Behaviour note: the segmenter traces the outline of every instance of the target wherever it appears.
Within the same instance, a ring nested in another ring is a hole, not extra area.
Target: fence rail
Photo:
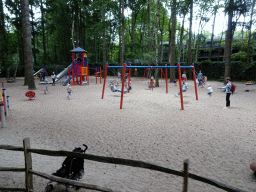
[[[31,153],[33,153],[50,156],[61,156],[78,157],[89,160],[106,163],[123,165],[141,168],[152,170],[183,177],[183,192],[187,192],[188,188],[188,178],[203,182],[229,192],[246,192],[246,191],[221,183],[217,181],[199,176],[193,174],[188,172],[189,161],[187,160],[184,161],[184,171],[178,171],[160,166],[153,164],[141,161],[132,160],[119,158],[107,157],[79,153],[66,151],[57,151],[40,149],[36,149],[30,148],[30,143],[28,138],[23,140],[23,147],[18,147],[7,145],[0,145],[0,149],[18,151],[24,151],[25,163],[25,168],[4,167],[0,167],[0,171],[25,172],[25,180],[26,188],[10,188],[0,187],[0,191],[2,190],[17,191],[25,191],[29,192],[33,191],[33,182],[32,175],[36,175],[40,177],[61,183],[77,186],[83,188],[101,191],[112,192],[113,190],[100,186],[87,184],[72,180],[62,178],[51,175],[44,173],[38,171],[32,170],[32,164]]]

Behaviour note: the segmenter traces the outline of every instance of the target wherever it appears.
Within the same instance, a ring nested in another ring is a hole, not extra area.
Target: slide
[[[35,76],[43,70],[45,68],[42,68],[35,73],[34,72],[34,76]]]
[[[63,87],[64,85],[65,87],[72,78],[72,76],[68,77],[67,80],[63,83]]]
[[[56,76],[55,83],[61,79],[67,74],[68,74],[68,67],[71,71],[72,67],[72,62],[71,64],[57,75]],[[45,82],[39,82],[39,84],[45,84]],[[52,81],[50,82],[49,80],[49,84],[50,84],[54,83]]]

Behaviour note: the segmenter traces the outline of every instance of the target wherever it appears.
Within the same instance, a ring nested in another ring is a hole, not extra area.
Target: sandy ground
[[[256,191],[256,179],[249,167],[251,163],[256,161],[255,122],[256,86],[247,86],[242,83],[236,83],[237,87],[235,94],[231,96],[231,109],[222,109],[225,105],[225,93],[217,88],[224,83],[208,81],[215,91],[210,98],[207,94],[206,87],[198,89],[198,100],[196,100],[193,81],[188,81],[189,90],[184,95],[184,110],[181,110],[180,98],[174,96],[180,89],[172,83],[168,84],[168,94],[166,94],[165,81],[160,82],[160,87],[150,91],[147,87],[147,81],[141,81],[141,78],[132,78],[132,91],[124,95],[123,109],[119,110],[121,94],[110,92],[109,81],[117,77],[108,77],[104,96],[101,100],[103,84],[96,84],[95,79],[91,78],[90,86],[73,86],[73,91],[71,99],[67,99],[66,88],[59,83],[55,86],[48,85],[50,92],[46,94],[42,91],[46,85],[39,85],[36,79],[36,98],[31,100],[25,97],[25,93],[29,90],[23,84],[23,78],[17,78],[16,83],[6,83],[5,79],[0,79],[4,84],[10,99],[10,106],[9,115],[6,121],[6,128],[0,128],[0,144],[8,145],[21,146],[23,138],[30,138],[31,148],[72,151],[76,147],[81,146],[85,143],[89,147],[86,153],[100,156],[115,157],[144,161],[180,171],[183,169],[183,160],[189,159],[189,172],[205,177],[248,191]],[[118,191],[162,192],[167,191],[178,192],[182,191],[183,178],[154,171],[124,166],[101,163],[85,160],[85,174],[81,182],[98,185]],[[33,169],[50,174],[59,169],[65,157],[50,157],[33,154]],[[0,150],[0,166],[17,167],[24,167],[24,153],[12,151]],[[24,187],[24,173],[0,172],[0,186]],[[195,192],[204,191],[209,192],[224,191],[215,187],[189,179],[189,192]],[[47,180],[34,175],[34,191],[44,191]],[[65,191],[64,185],[60,185],[55,187],[55,191]],[[244,92],[247,88],[250,92]],[[79,191],[91,191],[82,189]]]

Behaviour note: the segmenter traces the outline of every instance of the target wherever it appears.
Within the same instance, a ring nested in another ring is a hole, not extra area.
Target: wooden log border
[[[193,174],[188,172],[188,168],[189,160],[184,161],[184,171],[178,171],[160,166],[153,164],[141,161],[132,160],[119,158],[107,157],[79,153],[75,152],[63,151],[64,150],[58,151],[39,149],[35,149],[31,148],[25,143],[29,142],[29,139],[23,139],[24,147],[19,147],[8,145],[0,145],[0,149],[18,151],[23,151],[25,156],[31,155],[33,153],[50,156],[77,157],[89,160],[94,161],[105,163],[115,164],[135,167],[147,169],[152,170],[183,177],[184,178],[183,187],[183,192],[187,191],[188,185],[188,178],[190,178],[211,185],[229,192],[246,192],[246,191],[227,185],[217,181],[199,176]],[[4,167],[0,167],[0,171],[24,172],[28,171],[26,175],[35,175],[54,181],[61,183],[67,184],[84,188],[89,189],[101,191],[112,192],[113,190],[100,186],[87,184],[72,180],[62,178],[40,172],[32,170],[32,161],[26,161],[26,158],[25,161],[27,164],[25,168]],[[29,187],[26,187],[26,189],[20,188],[10,188],[0,187],[0,191],[4,190],[15,191],[27,191],[29,192],[33,190]],[[33,189],[33,183],[28,182],[33,182],[31,178],[28,179],[26,178],[27,185],[32,186]]]

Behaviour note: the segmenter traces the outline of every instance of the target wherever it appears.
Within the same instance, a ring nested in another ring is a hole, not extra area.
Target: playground
[[[159,81],[160,87],[149,90],[148,85],[149,79],[143,79],[139,77],[131,77],[131,83],[132,89],[127,93],[123,95],[122,109],[120,109],[121,92],[111,92],[109,85],[111,80],[121,81],[115,76],[107,76],[103,100],[102,95],[103,81],[96,84],[95,76],[91,76],[89,85],[72,86],[73,91],[71,99],[67,99],[67,87],[56,81],[56,86],[48,86],[49,91],[46,95],[42,90],[46,87],[37,78],[36,83],[36,97],[30,100],[24,95],[28,90],[24,83],[24,78],[18,77],[14,83],[4,83],[10,99],[9,115],[6,121],[6,128],[0,128],[0,145],[8,145],[21,146],[24,138],[30,138],[31,147],[40,149],[72,151],[74,147],[81,146],[85,143],[88,147],[87,154],[136,160],[147,162],[177,170],[183,170],[183,161],[189,158],[189,172],[204,177],[247,191],[256,191],[256,179],[250,168],[250,164],[256,161],[255,124],[256,86],[247,86],[241,82],[234,82],[237,87],[235,93],[231,97],[231,109],[225,109],[225,93],[217,88],[223,86],[223,82],[207,81],[205,87],[197,87],[198,100],[196,100],[194,81],[187,80],[188,90],[183,93],[184,110],[181,110],[181,98],[174,96],[181,90],[174,83],[168,82],[168,93],[166,93],[166,83],[164,79]],[[85,160],[85,173],[81,182],[97,185],[124,192],[162,192],[169,191],[178,192],[182,191],[183,178],[176,176],[143,169],[97,162]],[[54,172],[61,167],[64,157],[53,157],[33,154],[33,169],[49,174]],[[0,150],[0,158],[1,166],[24,167],[24,155],[20,152]],[[24,186],[24,173],[0,172],[0,186],[20,187]],[[201,182],[189,179],[188,191],[193,192],[203,191],[212,192],[222,192],[223,190]],[[33,175],[35,192],[43,191],[48,180]],[[214,91],[211,97],[207,94],[207,84],[211,85]],[[54,191],[65,191],[64,185],[58,185]],[[92,190],[80,189],[81,192],[87,192]]]

